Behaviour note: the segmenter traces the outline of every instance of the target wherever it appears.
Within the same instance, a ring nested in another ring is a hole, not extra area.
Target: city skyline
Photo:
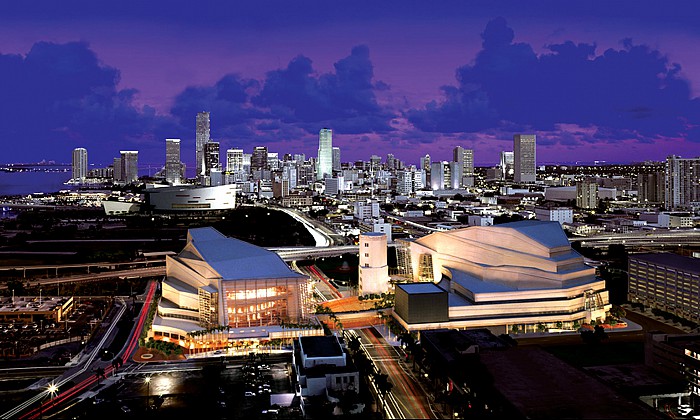
[[[692,48],[700,36],[695,26],[700,10],[693,2],[678,2],[670,12],[654,2],[569,4],[541,1],[523,6],[516,2],[442,3],[438,8],[425,2],[399,8],[397,3],[338,5],[337,10],[320,10],[313,1],[291,11],[284,3],[230,5],[216,2],[193,19],[185,2],[168,3],[168,14],[157,1],[147,6],[126,3],[112,10],[71,0],[58,6],[48,1],[28,8],[10,4],[0,5],[0,78],[8,81],[2,91],[7,100],[0,110],[0,137],[36,147],[17,147],[4,154],[5,162],[69,161],[73,148],[88,148],[91,162],[106,164],[120,150],[138,150],[140,162],[162,162],[162,144],[166,138],[181,138],[183,164],[195,169],[195,117],[198,112],[211,112],[211,141],[221,143],[221,150],[265,147],[272,152],[316,155],[319,129],[329,127],[345,162],[391,154],[411,165],[428,153],[435,161],[448,160],[456,146],[474,150],[475,165],[497,165],[501,151],[511,151],[513,134],[531,133],[537,136],[537,163],[603,160],[613,162],[664,160],[669,154],[690,158],[700,155],[700,105],[698,100],[700,63]],[[319,36],[332,27],[331,35],[319,40]]]

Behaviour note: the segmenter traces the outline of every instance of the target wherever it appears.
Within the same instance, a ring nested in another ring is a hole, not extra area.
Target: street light
[[[150,404],[150,387],[151,377],[149,376],[148,375],[145,379],[145,383],[146,383],[148,388],[147,401],[147,408]]]

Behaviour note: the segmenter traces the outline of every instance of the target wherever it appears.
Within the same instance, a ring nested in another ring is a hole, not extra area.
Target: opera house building
[[[180,253],[166,258],[166,277],[162,284],[162,294],[152,326],[152,335],[156,339],[174,342],[191,351],[207,350],[241,345],[250,347],[269,340],[297,338],[301,335],[322,335],[323,331],[310,313],[310,283],[308,277],[294,271],[275,253],[237,239],[226,237],[212,227],[189,229],[186,246]]]
[[[611,306],[603,279],[596,277],[595,268],[585,265],[583,257],[571,247],[559,223],[529,220],[492,226],[477,226],[435,233],[399,244],[398,255],[400,267],[412,283],[396,284],[395,307],[393,315],[409,331],[443,328],[463,328],[486,327],[498,333],[533,332],[557,329],[564,330],[575,329],[585,322],[604,319]]]

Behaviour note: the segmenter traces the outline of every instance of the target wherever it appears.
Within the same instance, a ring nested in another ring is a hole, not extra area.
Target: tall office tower
[[[332,129],[324,128],[319,131],[319,142],[316,179],[321,180],[327,177],[332,177],[333,161],[332,132]]]
[[[422,173],[422,181],[425,186],[431,186],[431,158],[429,154],[424,155],[426,156],[420,158],[420,166]]]
[[[387,293],[389,286],[389,279],[387,253],[387,235],[383,233],[373,232],[360,233],[359,242],[359,267],[358,269],[360,294],[377,293],[375,294]]]
[[[309,162],[302,162],[297,168],[297,185],[302,185],[307,186],[312,185],[315,179],[314,172],[314,165]]]
[[[138,181],[138,151],[120,151],[121,157],[121,175],[122,181],[128,184]]]
[[[396,167],[396,159],[394,155],[390,153],[388,153],[386,159],[386,164],[387,170],[394,170]]]
[[[453,149],[453,161],[459,163],[462,170],[462,176],[470,176],[474,174],[474,166],[473,149],[466,149],[460,146],[458,146]]]
[[[279,154],[276,152],[268,152],[267,161],[267,165],[270,170],[275,170],[279,169]]]
[[[597,207],[598,195],[598,186],[594,179],[590,178],[586,178],[576,183],[576,206],[585,209],[593,209]]]
[[[665,206],[667,210],[690,209],[697,206],[700,201],[700,157],[694,158],[684,159],[679,156],[672,155],[667,157],[665,171]]]
[[[407,169],[397,172],[397,183],[396,190],[398,194],[407,195],[414,193],[423,188],[423,183],[421,177],[423,170],[418,170],[413,166],[409,169]]]
[[[534,183],[536,180],[536,135],[522,135],[518,134],[513,136],[514,142],[514,182],[519,183]]]
[[[84,148],[74,148],[72,155],[72,179],[79,181],[83,181],[87,176],[88,169],[87,150]]]
[[[514,151],[502,151],[500,157],[500,171],[501,179],[505,180],[508,179],[513,179],[514,173]]]
[[[454,172],[458,170],[456,162],[451,162],[444,161],[440,162],[435,162],[431,164],[431,181],[430,185],[432,190],[446,190],[459,188],[458,180],[453,177]]]
[[[334,147],[332,148],[333,152],[333,164],[332,166],[334,171],[340,171],[341,169],[341,165],[340,148],[338,147]]]
[[[196,119],[196,176],[206,175],[205,154],[205,144],[210,141],[210,112],[198,112]]]
[[[429,171],[431,167],[431,158],[429,154],[424,155],[426,156],[420,158],[420,168],[423,170]]]
[[[374,170],[378,170],[380,167],[381,162],[381,158],[380,157],[376,155],[372,155],[370,158],[370,168],[372,168]]]
[[[652,173],[638,174],[637,179],[638,200],[640,204],[651,203],[664,203],[665,189],[665,176],[663,172],[656,172]]]
[[[300,164],[307,160],[305,154],[294,154],[293,156],[293,160]]]
[[[254,148],[253,153],[251,157],[251,162],[250,167],[252,173],[254,171],[268,169],[267,165],[268,161],[267,162],[268,152],[267,147],[263,146],[259,146]]]
[[[213,142],[209,141],[204,145],[205,159],[205,175],[210,175],[212,169],[221,169],[220,162],[220,142]]]
[[[123,181],[122,176],[122,161],[120,157],[118,158],[114,158],[113,161],[113,181],[115,182],[119,182]]]
[[[172,185],[177,185],[181,183],[182,166],[181,161],[181,156],[180,139],[166,139],[166,149],[165,172],[165,178],[168,183]]]
[[[227,149],[226,171],[230,173],[239,172],[243,171],[243,160],[244,154],[242,149]]]

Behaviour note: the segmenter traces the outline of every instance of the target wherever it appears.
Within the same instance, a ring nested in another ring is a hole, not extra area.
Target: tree
[[[105,369],[101,367],[99,367],[94,370],[96,378],[97,378],[98,386],[100,383],[100,379],[105,379]]]

